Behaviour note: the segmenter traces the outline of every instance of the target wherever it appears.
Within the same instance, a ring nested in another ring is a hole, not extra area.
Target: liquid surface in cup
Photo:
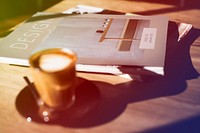
[[[70,65],[72,61],[71,60],[69,57],[61,54],[46,54],[41,56],[39,61],[40,67],[43,70],[47,72],[54,72],[59,71],[64,69]]]

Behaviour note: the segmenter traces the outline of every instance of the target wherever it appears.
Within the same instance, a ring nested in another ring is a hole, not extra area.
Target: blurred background
[[[5,36],[10,33],[8,32],[4,32],[19,23],[25,20],[31,16],[35,13],[39,11],[42,11],[57,3],[62,0],[0,0],[0,37]]]
[[[0,0],[0,20],[4,20],[10,18],[11,18],[22,15],[27,15],[35,13],[35,12],[43,10],[62,0]]]

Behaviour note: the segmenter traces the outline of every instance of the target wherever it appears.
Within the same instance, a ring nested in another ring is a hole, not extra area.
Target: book
[[[5,63],[18,65],[29,66],[28,60],[31,54],[44,49],[53,48],[69,48],[76,52],[78,57],[77,66],[77,71],[101,72],[118,74],[124,72],[117,71],[122,68],[122,66],[133,69],[132,66],[138,68],[157,68],[163,68],[165,59],[166,46],[168,23],[168,17],[164,16],[139,16],[117,15],[86,14],[75,14],[53,13],[39,12],[33,16],[9,35],[0,41],[0,62]],[[163,74],[160,70],[158,73]]]

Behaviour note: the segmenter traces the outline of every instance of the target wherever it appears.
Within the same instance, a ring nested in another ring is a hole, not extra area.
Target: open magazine
[[[19,65],[29,66],[28,60],[31,54],[32,54],[43,49],[54,48],[69,48],[76,52],[78,57],[77,67],[77,71],[102,72],[117,74],[123,73],[118,68],[126,67],[133,70],[132,66],[137,66],[147,68],[156,68],[156,70],[159,74],[163,74],[162,69],[158,72],[158,68],[163,68],[165,59],[166,46],[168,23],[168,18],[165,16],[137,16],[115,15],[85,14],[79,14],[47,13],[41,12],[36,14],[28,20],[0,42],[0,62],[5,63]]]

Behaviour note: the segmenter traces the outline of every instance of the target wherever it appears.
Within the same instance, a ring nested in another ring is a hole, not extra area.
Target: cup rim
[[[63,70],[51,72],[48,72],[42,69],[41,68],[39,65],[39,59],[42,55],[47,54],[56,53],[61,54],[65,54],[71,57],[73,57],[72,60],[72,62],[76,63],[77,59],[77,54],[72,50],[68,48],[47,48],[49,49],[44,49],[36,52],[32,54],[29,58],[29,63],[30,67],[34,68],[32,69],[38,69],[36,70],[41,71],[45,73],[56,73],[62,71],[63,71]],[[61,52],[63,53],[60,53]]]

